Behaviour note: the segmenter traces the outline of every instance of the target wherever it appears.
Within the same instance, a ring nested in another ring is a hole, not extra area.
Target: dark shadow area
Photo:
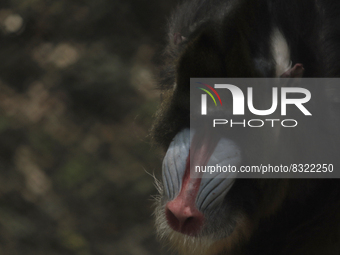
[[[152,178],[146,172],[160,175],[161,157],[162,153],[151,147],[147,136],[159,99],[155,86],[154,74],[156,66],[157,53],[164,42],[167,18],[177,1],[134,0],[122,1],[63,0],[57,1],[35,0],[5,0],[0,2],[0,255],[130,255],[167,254],[167,249],[162,249],[156,237],[152,213],[153,209],[151,195],[157,194]]]

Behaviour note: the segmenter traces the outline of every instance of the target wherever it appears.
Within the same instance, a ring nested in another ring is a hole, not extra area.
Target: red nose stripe
[[[204,223],[204,216],[197,208],[195,204],[197,193],[198,193],[201,181],[202,173],[195,173],[195,166],[205,166],[208,162],[219,140],[217,137],[207,136],[207,132],[202,131],[200,132],[196,132],[192,140],[188,157],[187,159],[185,172],[183,176],[181,191],[175,199],[167,203],[166,208],[166,215],[168,223],[174,230],[188,235],[195,236],[199,233]],[[192,161],[190,165],[190,154]],[[189,174],[191,169],[191,175]]]

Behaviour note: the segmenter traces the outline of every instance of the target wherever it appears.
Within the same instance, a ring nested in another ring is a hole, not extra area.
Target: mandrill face
[[[222,178],[204,178],[202,173],[196,175],[190,174],[190,153],[195,165],[227,165],[238,166],[242,160],[242,152],[240,146],[231,139],[221,137],[214,140],[204,136],[204,132],[197,131],[184,128],[175,135],[166,152],[162,167],[162,182],[159,186],[160,195],[157,201],[156,218],[156,223],[159,235],[163,238],[169,240],[171,244],[176,246],[183,254],[212,254],[216,251],[228,251],[235,245],[248,240],[262,217],[269,216],[277,210],[286,196],[288,185],[288,180],[258,180],[236,179],[237,173],[228,173]]]
[[[157,198],[155,214],[157,231],[161,239],[182,254],[235,254],[340,254],[339,241],[340,196],[339,181],[334,179],[238,179],[236,173],[230,173],[212,178],[206,178],[205,173],[192,174],[194,165],[204,167],[208,165],[239,166],[245,163],[258,162],[272,154],[272,148],[298,159],[300,151],[293,145],[297,138],[311,153],[319,153],[310,140],[304,138],[303,134],[297,134],[294,141],[285,141],[281,144],[275,142],[275,136],[264,131],[230,131],[222,135],[207,131],[205,126],[194,129],[190,127],[190,78],[213,77],[295,78],[308,77],[325,77],[332,75],[323,69],[327,65],[323,60],[320,34],[315,32],[320,28],[320,8],[310,1],[302,0],[298,3],[292,0],[284,1],[219,1],[194,0],[185,3],[178,9],[170,21],[168,45],[164,52],[164,64],[160,75],[159,86],[162,91],[162,102],[152,129],[152,138],[165,152],[162,168],[162,181],[156,182],[160,194]],[[340,138],[334,134],[328,144],[339,146]],[[336,134],[336,125],[330,125],[326,132]],[[326,100],[323,104],[324,110],[329,110]],[[340,75],[340,66],[338,71],[334,71],[333,76]],[[305,30],[299,29],[303,23]],[[337,240],[334,244],[328,240]]]

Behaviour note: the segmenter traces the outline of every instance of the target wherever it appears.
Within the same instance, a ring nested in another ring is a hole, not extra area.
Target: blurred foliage
[[[155,68],[155,55],[165,36],[166,18],[176,1],[136,0],[120,1],[98,0],[1,0],[0,6],[0,255],[114,255],[128,255],[165,254],[156,240],[152,216],[152,202],[149,195],[156,193],[152,179],[146,172],[155,172],[159,175],[161,153],[150,148],[147,133],[152,121],[152,116],[157,109],[158,97],[153,76]]]

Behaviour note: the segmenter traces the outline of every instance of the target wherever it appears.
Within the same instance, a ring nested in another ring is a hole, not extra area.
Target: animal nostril
[[[167,221],[170,227],[174,230],[178,232],[192,236],[196,236],[200,232],[204,222],[204,215],[195,208],[185,207],[180,207],[175,204],[171,202],[167,204],[165,213]]]
[[[188,224],[195,219],[193,218],[195,217],[188,217],[185,221],[185,223],[189,223]]]
[[[189,217],[184,221],[183,228],[183,229],[188,228],[192,228],[193,225],[194,227],[197,223],[197,226],[201,226],[199,225],[203,224],[203,222],[199,222],[201,221],[197,218],[193,217]]]
[[[167,208],[166,209],[166,217],[169,224],[174,230],[179,231],[180,227],[180,222],[176,216]]]

